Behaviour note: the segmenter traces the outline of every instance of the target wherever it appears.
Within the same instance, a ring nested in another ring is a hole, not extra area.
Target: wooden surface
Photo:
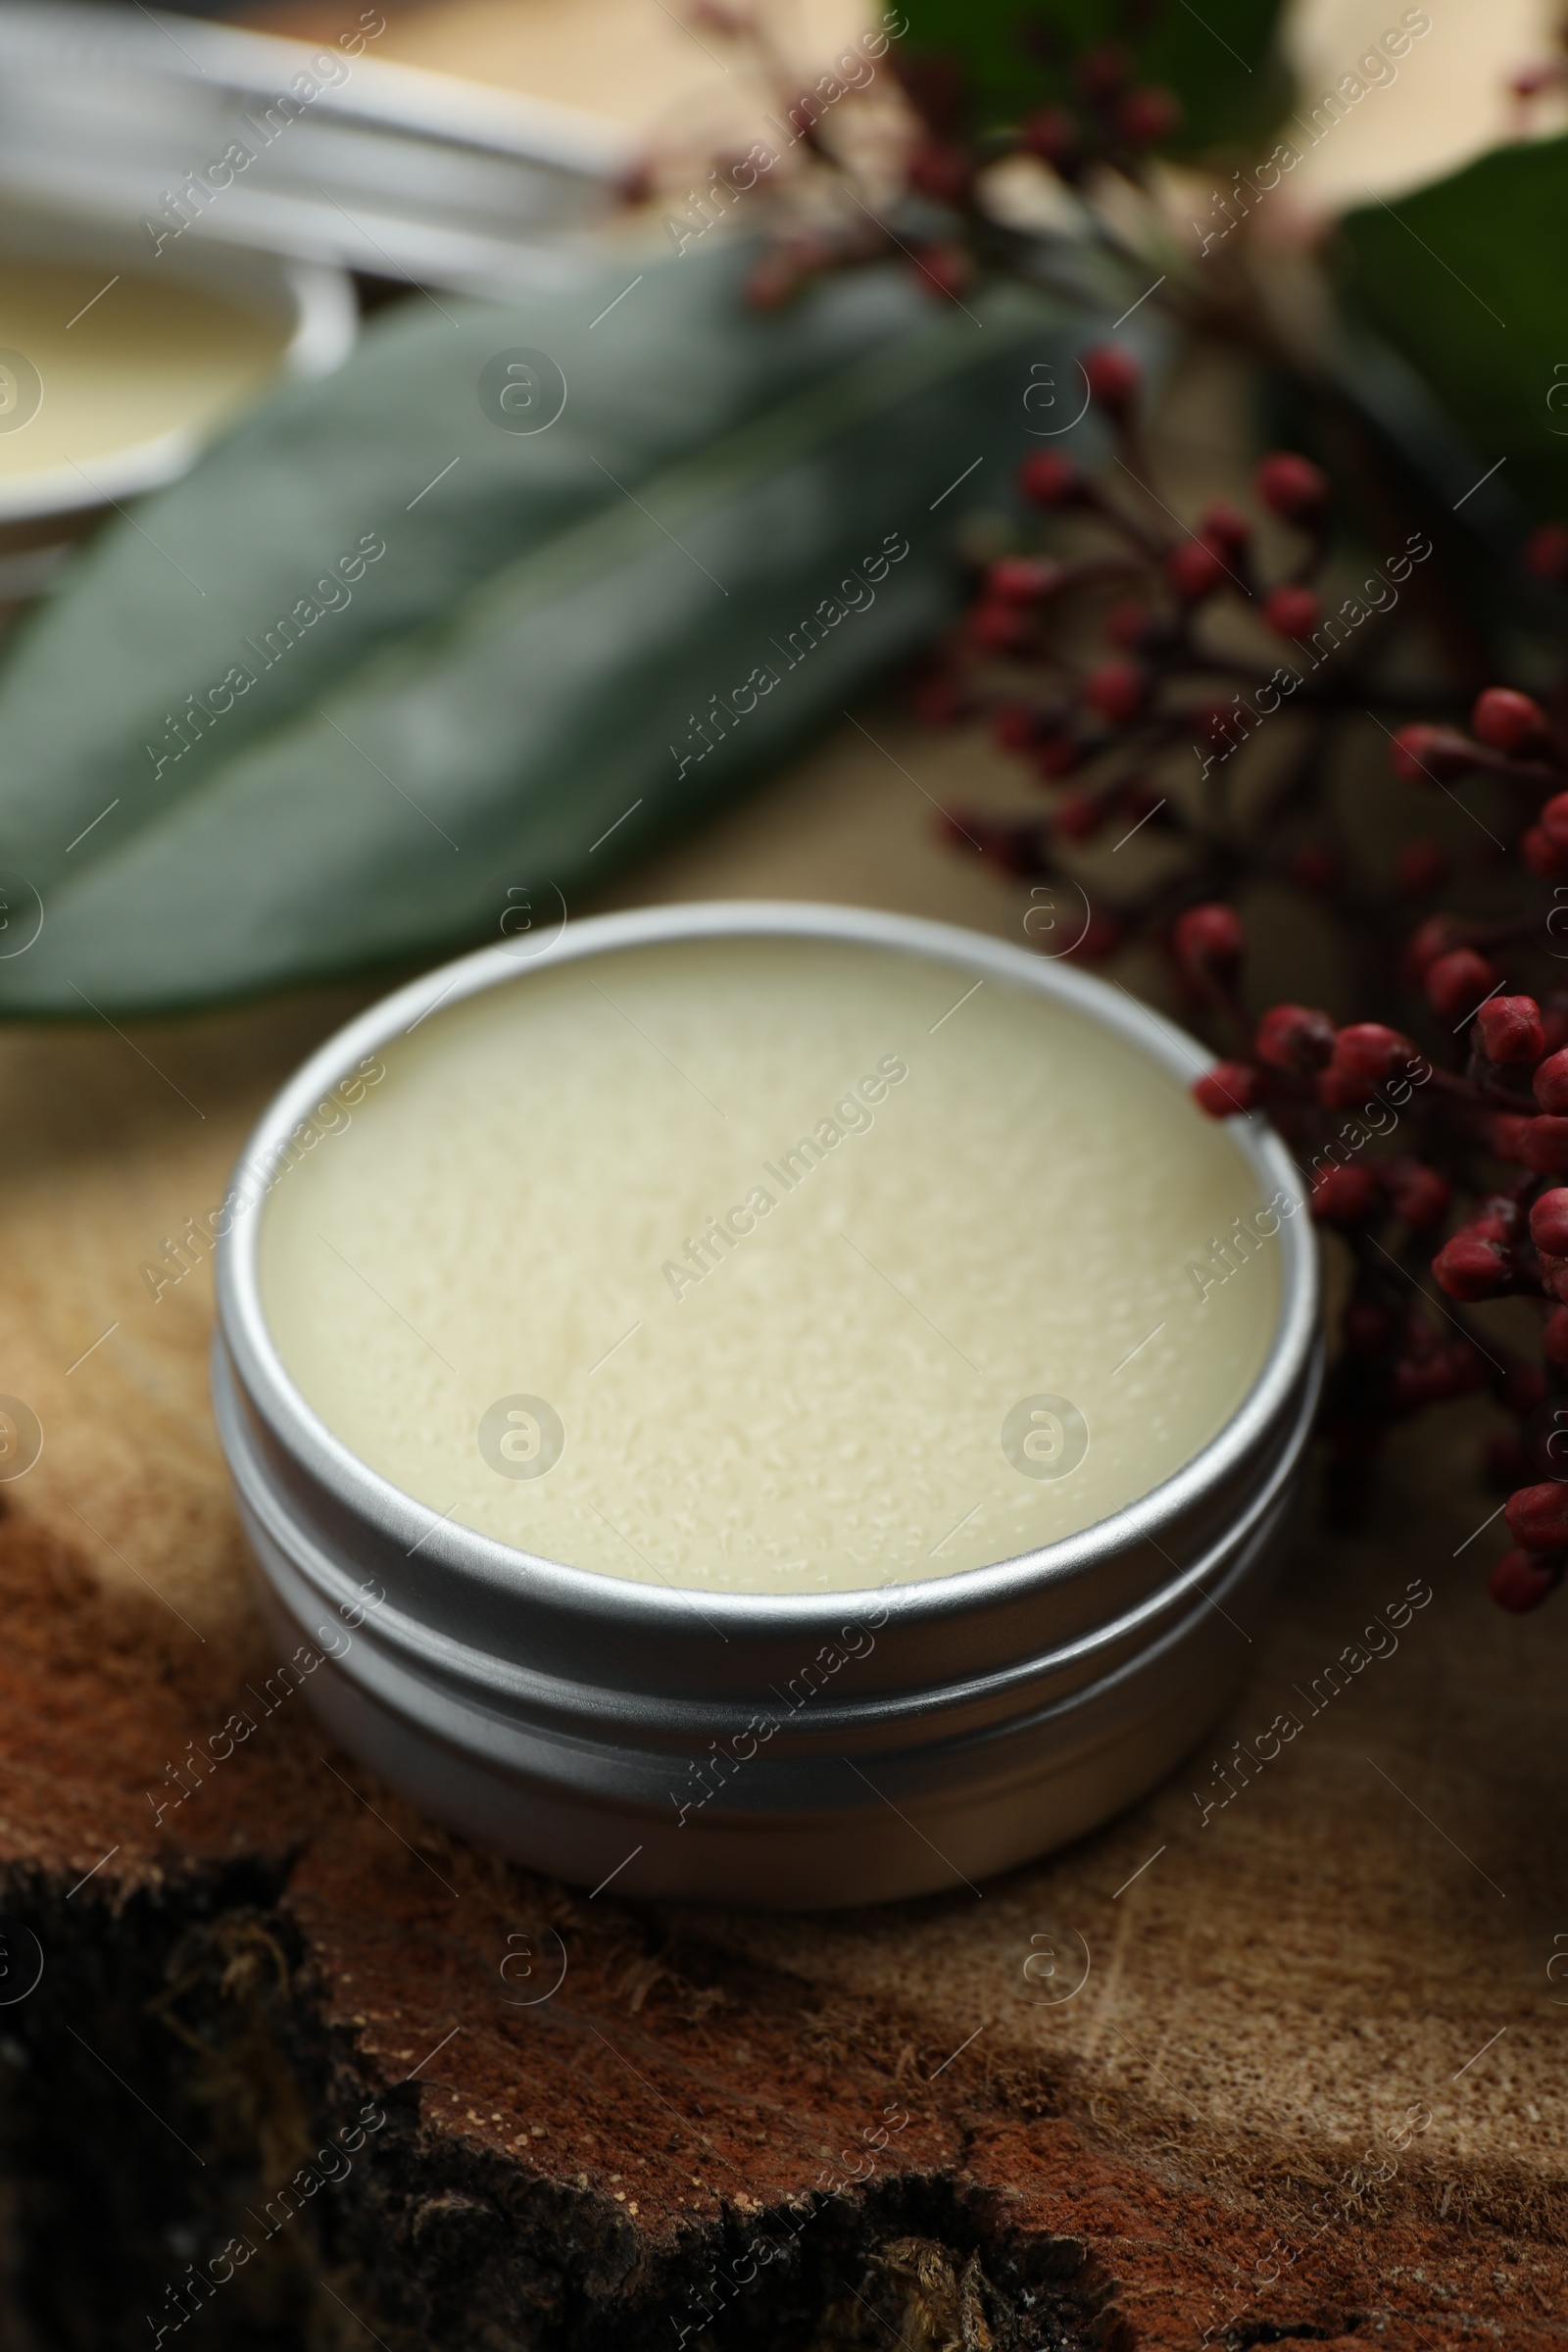
[[[1468,1406],[1400,1439],[1374,1526],[1354,1541],[1324,1539],[1304,1514],[1278,1609],[1230,1722],[1171,1784],[1080,1846],[970,1893],[858,1914],[783,1919],[628,1903],[551,1886],[445,1836],[369,1780],[289,1700],[178,1808],[167,1771],[270,1672],[205,1396],[211,1296],[204,1266],[154,1304],[137,1268],[219,1194],[245,1126],[279,1078],[364,996],[346,991],[176,1026],[0,1033],[0,1384],[38,1413],[45,1450],[0,1520],[0,1847],[7,1869],[8,1985],[24,1983],[36,1935],[43,1980],[0,2012],[7,2189],[0,2203],[0,2342],[30,2352],[152,2343],[170,2284],[244,2231],[257,2249],[170,2344],[469,2349],[698,2342],[785,2344],[1198,2346],[1300,2336],[1416,2350],[1471,2337],[1544,2346],[1564,2335],[1564,2117],[1568,1922],[1562,1711],[1568,1610],[1508,1620],[1481,1592],[1497,1528],[1459,1547],[1494,1507],[1470,1471],[1483,1413]],[[991,755],[869,706],[787,778],[640,877],[633,896],[807,895],[906,907],[1020,937],[1017,897],[935,844],[931,802],[992,796]],[[1214,1764],[1286,1706],[1306,1728],[1223,1807]],[[1379,1649],[1314,1716],[1298,1697],[1354,1643]],[[1414,1580],[1434,1595],[1396,1638],[1362,1632]],[[269,2200],[309,2160],[320,2184],[285,2226]],[[368,2098],[386,2120],[352,2155],[330,2153]]]

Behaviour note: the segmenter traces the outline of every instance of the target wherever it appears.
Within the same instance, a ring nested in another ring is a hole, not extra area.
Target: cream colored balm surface
[[[1237,1219],[1269,1232],[1265,1194],[1226,1132],[1197,1112],[1179,1081],[1091,1022],[1025,990],[883,949],[808,941],[731,938],[644,948],[549,967],[426,1018],[379,1058],[352,1110],[333,1099],[312,1124],[313,1141],[267,1196],[259,1241],[263,1306],[285,1366],[323,1423],[389,1482],[439,1513],[523,1550],[613,1577],[749,1593],[865,1589],[993,1564],[1081,1530],[1147,1493],[1196,1454],[1236,1411],[1258,1374],[1279,1309],[1278,1244],[1263,1242],[1219,1282],[1209,1248]]]
[[[270,322],[204,291],[107,269],[4,261],[0,270],[0,482],[74,464],[91,468],[92,462],[177,430],[204,430],[276,371],[290,333],[282,322]]]

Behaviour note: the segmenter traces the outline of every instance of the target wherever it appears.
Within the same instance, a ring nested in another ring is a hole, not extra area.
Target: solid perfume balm
[[[371,1082],[328,1102],[271,1176],[259,1212],[260,1303],[282,1365],[314,1413],[356,1456],[431,1514],[548,1561],[690,1592],[802,1594],[916,1583],[1020,1556],[1103,1521],[1200,1456],[1254,1388],[1281,1316],[1280,1228],[1296,1198],[1270,1193],[1232,1134],[1198,1113],[1179,1075],[1069,1000],[931,956],[829,937],[716,935],[517,963],[515,977],[429,1009],[378,1051]]]

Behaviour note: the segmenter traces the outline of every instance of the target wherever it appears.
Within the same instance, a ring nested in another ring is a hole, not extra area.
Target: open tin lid
[[[589,228],[611,210],[613,183],[633,159],[631,134],[591,115],[353,53],[341,40],[313,45],[175,15],[27,0],[0,0],[0,198],[141,230],[150,261],[174,237],[242,246],[456,289],[501,292],[569,267],[559,240]]]

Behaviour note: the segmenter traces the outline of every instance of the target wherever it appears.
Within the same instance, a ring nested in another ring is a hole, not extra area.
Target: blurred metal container
[[[1269,1352],[1250,1396],[1200,1454],[1152,1492],[1079,1535],[995,1566],[881,1589],[779,1596],[687,1592],[582,1571],[515,1550],[436,1513],[394,1488],[333,1436],[307,1405],[275,1349],[262,1310],[256,1254],[265,1206],[234,1218],[219,1248],[214,1404],[273,1631],[287,1652],[317,1657],[303,1689],[346,1746],[433,1814],[529,1863],[589,1886],[777,1907],[843,1905],[920,1893],[997,1872],[1080,1835],[1140,1795],[1177,1763],[1230,1698],[1250,1655],[1238,1630],[1259,1603],[1294,1493],[1320,1379],[1316,1247],[1295,1164],[1262,1120],[1235,1121],[1236,1143],[1264,1189],[1298,1204],[1279,1229],[1281,1306]],[[1193,1070],[1192,1041],[1118,990],[1023,951],[947,926],[850,908],[743,904],[659,908],[575,922],[524,970],[500,947],[429,974],[370,1009],[324,1046],[282,1091],[249,1140],[240,1166],[266,1167],[317,1102],[364,1057],[478,992],[519,986],[560,962],[668,940],[769,936],[879,947],[1037,993],[1112,1031],[1186,1082]],[[830,1687],[817,1661],[828,1647],[840,1656]]]
[[[273,325],[280,336],[274,381],[296,380],[328,372],[347,357],[357,335],[358,308],[352,283],[343,270],[271,255],[190,245],[172,246],[154,264],[145,245],[129,227],[0,205],[0,256],[9,261],[102,270],[106,293],[120,275],[161,279],[187,289],[210,294]],[[0,526],[57,518],[100,508],[171,481],[189,466],[207,435],[188,424],[94,457],[90,474],[70,464],[0,478]]]
[[[612,209],[613,184],[631,160],[630,136],[594,117],[374,59],[366,32],[315,45],[152,11],[9,1],[0,6],[0,198],[136,229],[149,260],[177,240],[243,246],[426,284],[500,291],[563,268],[540,241],[586,228]]]

